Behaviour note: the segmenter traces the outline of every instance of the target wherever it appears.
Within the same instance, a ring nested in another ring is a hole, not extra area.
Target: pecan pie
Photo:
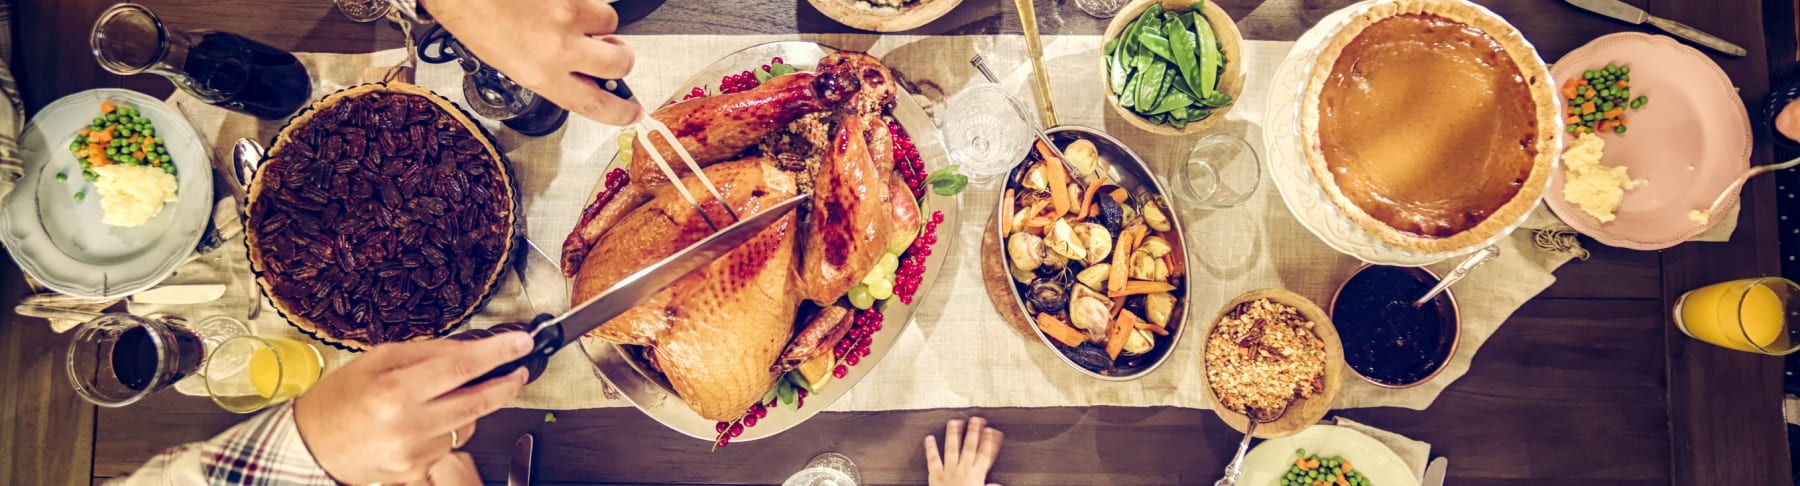
[[[1458,0],[1399,0],[1378,3],[1356,16],[1329,40],[1313,68],[1301,101],[1301,132],[1310,166],[1329,198],[1364,230],[1397,247],[1422,252],[1452,252],[1484,244],[1522,221],[1541,195],[1556,156],[1559,110],[1546,66],[1515,28],[1480,7]]]
[[[245,240],[260,289],[293,325],[325,342],[358,351],[382,343],[441,336],[478,311],[496,285],[516,236],[516,192],[501,154],[475,123],[448,101],[422,88],[404,84],[357,86],[326,97],[296,117],[280,132],[250,185]]]

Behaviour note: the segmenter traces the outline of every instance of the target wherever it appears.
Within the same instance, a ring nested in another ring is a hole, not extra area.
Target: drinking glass
[[[852,460],[843,454],[829,452],[814,456],[802,470],[789,477],[781,486],[857,486],[861,484],[860,470]]]
[[[355,22],[364,23],[376,21],[385,18],[395,10],[392,0],[334,0],[338,11]]]
[[[1167,166],[1164,177],[1173,193],[1185,202],[1215,209],[1229,208],[1240,204],[1256,191],[1261,178],[1261,163],[1253,147],[1240,137],[1227,133],[1216,133],[1198,140],[1185,161]]]
[[[207,391],[215,403],[226,410],[235,413],[250,413],[290,400],[309,389],[321,377],[323,366],[322,354],[310,344],[287,338],[267,338],[247,335],[230,339],[219,346],[207,363],[205,375]]]
[[[1673,306],[1673,321],[1683,333],[1695,339],[1729,349],[1768,355],[1788,355],[1800,349],[1800,339],[1796,339],[1797,328],[1793,324],[1796,313],[1788,311],[1797,305],[1796,295],[1800,295],[1800,284],[1783,278],[1768,277],[1722,282],[1690,291],[1682,295]]]
[[[1032,126],[1020,113],[1027,113],[1019,100],[1001,86],[989,83],[976,85],[951,97],[938,117],[945,143],[952,160],[961,166],[961,172],[974,180],[987,180],[1005,173],[1024,158],[1035,138]]]
[[[103,12],[91,29],[90,46],[99,65],[111,73],[122,75],[150,73],[165,77],[183,91],[210,104],[271,120],[284,119],[310,100],[311,82],[305,67],[290,53],[232,33],[206,30],[184,31],[169,28],[152,12],[141,5],[121,3]]]
[[[79,395],[90,402],[103,407],[124,407],[166,388],[199,369],[205,353],[202,338],[191,330],[178,324],[176,319],[143,317],[122,313],[103,314],[78,326],[67,352],[65,366],[71,383]]]

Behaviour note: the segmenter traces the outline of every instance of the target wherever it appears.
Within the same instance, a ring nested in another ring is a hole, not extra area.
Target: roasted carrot
[[[1007,189],[1001,202],[1001,206],[999,215],[1000,221],[999,236],[1002,240],[1004,246],[1005,239],[1010,236],[1012,229],[1012,222],[1013,216],[1016,212],[1015,207],[1016,201],[1014,189]]]
[[[1155,282],[1139,280],[1128,280],[1128,282],[1122,286],[1116,287],[1109,285],[1108,292],[1109,297],[1118,297],[1145,294],[1150,294],[1173,291],[1176,287],[1164,282]]]
[[[1053,339],[1065,345],[1072,347],[1079,346],[1085,339],[1085,335],[1080,331],[1064,323],[1056,317],[1045,313],[1039,313],[1037,317],[1037,324],[1040,330]]]
[[[1136,324],[1141,321],[1130,311],[1121,312],[1108,330],[1107,341],[1105,348],[1109,356],[1116,360],[1136,328]]]
[[[1079,206],[1076,209],[1080,211],[1078,218],[1084,219],[1090,216],[1089,212],[1093,202],[1093,199],[1097,193],[1100,186],[1100,181],[1091,181],[1087,188],[1083,192]]]
[[[1141,321],[1135,324],[1137,329],[1148,330],[1155,334],[1168,337],[1169,333],[1163,326],[1159,326],[1151,323]]]
[[[100,111],[104,114],[111,114],[116,110],[117,106],[113,103],[109,101],[103,101],[100,107]]]
[[[1071,210],[1073,196],[1068,191],[1068,179],[1066,171],[1061,162],[1052,156],[1046,156],[1042,164],[1046,181],[1050,194],[1051,205],[1057,213],[1052,217],[1060,217]]]
[[[1125,205],[1130,196],[1125,189],[1119,187],[1115,187],[1109,194],[1115,202],[1121,205]]]
[[[1147,228],[1143,223],[1139,223],[1121,232],[1113,253],[1113,259],[1108,282],[1108,289],[1114,289],[1123,288],[1129,279],[1129,269],[1130,257]]]
[[[1184,259],[1179,257],[1172,252],[1163,257],[1165,263],[1169,269],[1169,278],[1171,281],[1175,278],[1182,276],[1185,272],[1185,263]]]

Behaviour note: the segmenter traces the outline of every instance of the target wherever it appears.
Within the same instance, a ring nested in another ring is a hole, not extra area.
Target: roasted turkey
[[[574,276],[573,304],[586,301],[627,275],[695,243],[714,232],[647,155],[649,150],[659,150],[713,222],[733,222],[725,206],[746,217],[801,192],[812,198],[803,208],[716,262],[595,330],[590,335],[639,350],[643,359],[666,377],[674,392],[705,419],[725,421],[737,419],[771,387],[784,369],[827,352],[850,320],[840,301],[875,265],[897,235],[917,235],[897,214],[917,216],[911,193],[896,175],[884,112],[892,107],[896,88],[889,70],[867,54],[839,51],[820,61],[818,70],[779,76],[750,91],[692,99],[663,108],[650,115],[667,125],[721,193],[723,201],[714,199],[659,136],[653,148],[634,142],[627,183],[594,199],[563,246],[564,270]],[[781,161],[808,160],[799,167]]]

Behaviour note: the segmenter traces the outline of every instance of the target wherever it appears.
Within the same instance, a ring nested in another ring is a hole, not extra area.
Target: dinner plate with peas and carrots
[[[193,252],[212,212],[213,194],[210,152],[185,118],[160,100],[138,92],[119,89],[94,89],[69,95],[44,107],[26,124],[19,141],[25,171],[0,212],[0,242],[27,273],[51,289],[72,296],[96,299],[116,299],[157,285]]]
[[[1389,447],[1369,436],[1350,428],[1333,425],[1315,425],[1295,435],[1263,441],[1245,456],[1242,475],[1237,484],[1245,486],[1319,486],[1419,486],[1420,474],[1416,473]]]

